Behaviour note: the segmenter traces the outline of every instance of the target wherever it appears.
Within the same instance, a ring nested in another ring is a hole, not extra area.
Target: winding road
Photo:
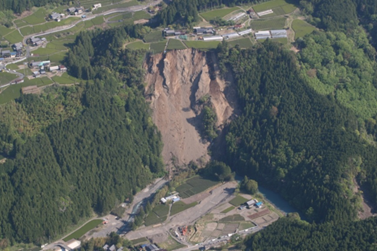
[[[75,22],[71,24],[50,29],[43,32],[36,33],[24,36],[22,43],[26,45],[26,53],[25,57],[5,64],[5,70],[10,73],[18,75],[17,79],[25,78],[23,74],[22,74],[6,68],[6,65],[15,63],[23,61],[30,57],[30,48],[26,42],[29,38],[37,36],[43,36],[62,31],[71,29],[77,25],[82,22],[88,21],[95,18],[99,16],[104,16],[109,15],[114,13],[131,12],[135,12],[147,9],[148,7],[157,5],[163,0],[158,0],[142,5],[138,5],[125,8],[117,8],[106,11],[96,14],[86,14],[87,18],[82,18]],[[8,86],[16,80],[12,80],[12,81],[6,84],[0,86],[2,88]],[[18,30],[22,36],[20,29]]]

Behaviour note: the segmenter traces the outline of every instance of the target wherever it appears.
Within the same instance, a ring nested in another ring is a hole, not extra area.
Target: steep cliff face
[[[230,81],[223,80],[219,74],[216,63],[216,57],[211,53],[199,52],[195,50],[188,49],[186,50],[174,51],[163,54],[158,54],[147,58],[144,67],[147,73],[145,79],[146,84],[145,93],[150,103],[153,110],[153,120],[161,132],[164,146],[162,155],[166,164],[170,164],[173,157],[176,163],[181,165],[200,159],[208,160],[207,149],[209,143],[203,141],[200,136],[199,131],[201,126],[201,122],[199,117],[200,109],[199,100],[202,98],[209,98],[218,117],[217,126],[220,127],[231,117],[234,112],[234,108],[227,99],[234,94]]]

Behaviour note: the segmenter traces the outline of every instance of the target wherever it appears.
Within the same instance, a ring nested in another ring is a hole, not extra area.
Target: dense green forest
[[[89,64],[84,67],[82,77],[89,78],[95,75],[96,79],[84,84],[65,88],[49,87],[42,96],[24,95],[17,101],[0,107],[0,112],[6,120],[2,120],[0,144],[2,155],[8,159],[0,167],[0,195],[1,201],[0,212],[0,237],[15,241],[43,243],[48,236],[53,237],[63,232],[68,225],[75,223],[81,218],[90,216],[93,210],[98,213],[106,213],[128,197],[132,198],[133,194],[145,186],[155,177],[163,173],[163,166],[160,156],[162,145],[159,134],[149,115],[150,111],[142,95],[142,73],[141,64],[144,52],[119,51],[114,48],[113,52],[125,63],[114,68],[119,71],[114,74],[111,68],[103,69],[94,75],[97,66],[92,68]],[[86,43],[86,32],[76,40],[78,44]],[[109,54],[107,59],[116,63]],[[108,37],[110,42],[117,39],[115,35],[113,39]],[[104,55],[112,52],[103,50]],[[87,47],[89,52],[93,47]]]
[[[365,250],[377,250],[377,236],[376,231],[377,221],[377,217],[371,218],[363,221],[334,224],[328,223],[318,225],[316,224],[308,224],[292,217],[287,217],[279,220],[257,234],[251,236],[245,241],[246,250],[285,251],[293,250],[296,251],[313,250],[324,251],[322,250],[333,251],[338,250],[340,251]]]
[[[343,221],[355,219],[360,197],[352,191],[354,177],[358,177],[359,182],[366,184],[373,193],[373,198],[377,200],[377,192],[375,178],[377,174],[375,166],[377,150],[363,142],[355,132],[359,128],[356,115],[350,110],[339,105],[334,97],[320,95],[307,84],[305,78],[301,78],[295,56],[272,42],[267,41],[253,50],[227,49],[225,43],[217,49],[222,69],[229,65],[236,79],[239,101],[243,109],[242,115],[231,123],[226,137],[227,147],[227,155],[226,162],[240,174],[245,174],[278,191],[297,208],[303,211],[310,220],[319,221]]]

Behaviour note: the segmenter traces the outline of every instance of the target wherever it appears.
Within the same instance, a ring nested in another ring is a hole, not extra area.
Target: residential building
[[[15,58],[17,53],[15,52],[11,52],[10,55],[11,58]]]
[[[80,7],[81,8],[77,8],[75,12],[75,15],[79,15],[83,13],[84,11],[84,9]]]
[[[54,11],[51,15],[50,13],[50,17],[51,19],[59,22],[61,17],[61,15],[55,12]]]
[[[14,51],[17,51],[22,50],[23,46],[22,42],[18,42],[20,43],[16,43],[12,46]]]
[[[1,53],[2,57],[9,57],[11,54],[10,50],[3,50]]]
[[[67,69],[64,65],[60,65],[59,68],[59,70],[63,72],[67,71]]]
[[[110,247],[108,250],[111,251],[116,251],[116,246],[114,244],[111,246]]]
[[[71,7],[66,10],[70,13],[74,13],[76,10],[76,8],[75,7]]]

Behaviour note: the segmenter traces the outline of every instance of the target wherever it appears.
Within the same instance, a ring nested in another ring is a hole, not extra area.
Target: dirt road
[[[237,181],[226,183],[218,187],[213,190],[211,195],[206,198],[194,207],[188,209],[171,217],[164,223],[158,227],[155,228],[151,227],[145,227],[125,234],[125,237],[131,240],[155,235],[165,233],[169,231],[169,229],[179,226],[190,225],[197,221],[199,218],[209,212],[220,204],[229,201],[232,197],[237,186]]]

